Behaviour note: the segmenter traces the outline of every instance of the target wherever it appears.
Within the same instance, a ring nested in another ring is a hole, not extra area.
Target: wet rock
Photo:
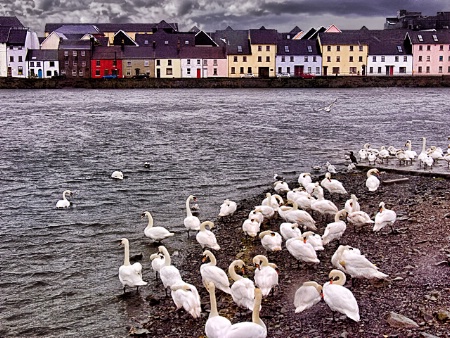
[[[388,316],[387,321],[391,327],[402,328],[418,328],[419,326],[417,323],[407,317],[394,312],[390,312]]]
[[[437,319],[443,322],[448,321],[449,321],[450,317],[450,311],[446,310],[438,310],[436,313],[436,315]]]

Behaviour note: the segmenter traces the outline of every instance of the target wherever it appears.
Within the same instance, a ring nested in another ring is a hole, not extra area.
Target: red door
[[[197,78],[201,78],[201,69],[197,69]]]

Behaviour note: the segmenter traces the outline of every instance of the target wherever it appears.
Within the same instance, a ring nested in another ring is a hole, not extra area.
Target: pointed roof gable
[[[325,31],[325,32],[330,33],[341,33],[341,30],[336,26],[333,24],[329,26]]]
[[[296,26],[289,32],[291,35],[295,35],[303,31],[297,26]]]
[[[217,47],[218,45],[208,34],[203,31],[198,31],[195,36],[195,46],[213,46]]]
[[[113,45],[117,46],[120,45],[129,45],[136,46],[137,44],[130,36],[123,31],[121,30],[120,30],[114,34]]]

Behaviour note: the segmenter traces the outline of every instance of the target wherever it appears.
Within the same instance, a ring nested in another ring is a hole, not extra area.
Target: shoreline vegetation
[[[349,88],[372,87],[404,87],[408,88],[427,87],[450,87],[450,76],[441,76],[339,76],[317,77],[313,79],[291,78],[197,78],[181,78],[165,79],[161,78],[139,79],[124,78],[114,79],[83,79],[63,78],[45,79],[13,78],[0,78],[0,89],[55,89],[74,88],[97,89],[138,89],[145,88],[152,89],[167,88],[171,89],[178,88]]]

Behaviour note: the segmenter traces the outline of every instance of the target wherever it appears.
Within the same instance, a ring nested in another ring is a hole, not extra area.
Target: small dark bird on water
[[[357,164],[358,163],[356,158],[353,152],[354,151],[350,151],[350,158],[352,162],[353,163]]]

